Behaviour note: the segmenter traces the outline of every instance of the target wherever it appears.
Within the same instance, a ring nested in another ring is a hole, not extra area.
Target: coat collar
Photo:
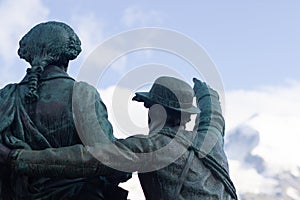
[[[63,69],[59,67],[54,65],[50,65],[45,68],[44,71],[41,76],[40,81],[45,81],[58,78],[62,78],[71,79],[75,81],[75,80],[66,73]],[[22,81],[21,80],[20,84],[24,84],[28,83],[28,74],[26,74],[26,75]]]

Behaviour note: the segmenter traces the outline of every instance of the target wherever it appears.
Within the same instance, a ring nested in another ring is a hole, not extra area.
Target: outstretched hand
[[[8,148],[2,144],[0,144],[0,164],[7,164],[9,155],[11,151],[12,150]]]
[[[196,96],[198,100],[200,98],[201,98],[205,96],[213,96],[217,98],[218,100],[219,98],[219,96],[217,92],[211,88],[204,82],[201,81],[196,78],[193,78],[194,86],[193,88]]]

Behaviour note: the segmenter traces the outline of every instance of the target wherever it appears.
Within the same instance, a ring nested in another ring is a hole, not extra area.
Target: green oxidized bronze
[[[80,51],[80,41],[71,28],[64,24],[56,22],[49,22],[35,26],[21,41],[19,55],[31,64],[32,68],[28,70],[25,78],[18,84],[10,84],[0,91],[0,105],[1,109],[0,122],[1,143],[15,150],[11,152],[6,160],[8,150],[0,146],[0,163],[8,162],[10,166],[4,165],[0,167],[9,172],[1,175],[2,186],[1,194],[3,199],[24,199],[21,195],[26,195],[25,199],[126,199],[126,193],[117,187],[117,183],[128,180],[128,174],[115,170],[125,166],[127,172],[138,171],[140,182],[147,200],[200,199],[237,199],[235,188],[228,174],[228,163],[223,149],[224,143],[224,121],[217,92],[208,87],[204,82],[194,79],[194,89],[186,83],[173,77],[161,77],[157,79],[149,92],[138,92],[133,99],[144,103],[145,107],[149,108],[149,136],[134,136],[124,139],[117,140],[113,137],[112,128],[107,118],[107,111],[95,88],[84,83],[77,83],[65,73],[70,59],[76,58]],[[79,85],[83,94],[89,94],[82,97],[83,102],[95,104],[97,120],[102,130],[96,129],[87,113],[82,112],[80,118],[88,128],[84,134],[90,134],[89,148],[82,145],[74,124],[71,98],[74,84]],[[150,171],[143,170],[160,161],[164,162],[178,151],[184,150],[178,159],[172,161],[167,166]],[[155,152],[172,142],[175,142],[175,148],[160,157],[152,156],[150,160],[143,157],[144,153]],[[194,131],[185,131],[185,125],[190,119],[191,114],[198,114],[201,109]],[[214,138],[213,145],[207,152],[205,148],[207,136]],[[197,108],[192,105],[194,92],[197,100]],[[102,141],[103,137],[111,140],[111,145]],[[120,195],[116,197],[109,196],[113,193]],[[112,150],[112,143],[117,151]]]
[[[0,120],[0,142],[12,149],[25,149],[40,150],[48,148],[55,148],[81,144],[74,124],[72,112],[72,91],[75,80],[66,73],[68,67],[69,61],[75,59],[81,51],[81,43],[78,37],[68,25],[60,22],[49,22],[39,24],[33,28],[21,39],[18,52],[19,56],[29,62],[31,66],[23,80],[17,84],[9,84],[0,90],[0,105],[1,109]],[[1,165],[1,199],[62,199],[66,198],[71,199],[98,199],[109,193],[109,190],[118,190],[122,193],[121,189],[117,187],[118,180],[113,177],[107,178],[95,175],[87,178],[76,178],[72,179],[62,178],[56,179],[44,177],[32,176],[20,176]],[[112,128],[107,118],[101,119],[102,116],[107,116],[106,109],[95,88],[91,87],[85,89],[94,91],[97,99],[95,103],[97,107],[98,120],[107,127],[106,131],[107,137],[113,140]],[[127,193],[123,192],[123,199],[126,199]],[[129,177],[127,174],[121,176]],[[117,178],[122,180],[122,177]]]

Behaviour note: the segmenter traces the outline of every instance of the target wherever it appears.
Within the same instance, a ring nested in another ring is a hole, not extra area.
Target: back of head
[[[171,127],[182,126],[180,125],[185,126],[186,123],[190,121],[191,117],[190,119],[191,114],[195,114],[194,113],[190,113],[185,111],[185,108],[190,108],[192,105],[194,94],[194,92],[191,86],[186,82],[180,79],[179,79],[172,77],[168,77],[164,76],[157,79],[157,84],[159,84],[164,87],[165,87],[171,92],[169,93],[174,95],[174,97],[170,99],[177,99],[178,102],[181,108],[182,109],[174,109],[171,107],[165,107],[166,113],[167,113],[166,124]]]
[[[20,58],[24,59],[31,64],[31,66],[39,65],[43,59],[48,59],[49,64],[60,64],[74,59],[78,56],[81,51],[81,43],[78,37],[75,33],[72,28],[65,24],[61,22],[49,21],[51,22],[41,23],[32,28],[19,42],[20,48],[19,46],[18,54]]]
[[[179,126],[184,126],[190,119],[191,114],[195,114],[199,113],[199,109],[193,106],[193,102],[194,92],[192,88],[189,84],[182,80],[173,77],[163,76],[156,79],[154,83],[149,92],[137,92],[133,100],[144,102],[144,105],[148,108],[150,108],[149,112],[152,112],[152,118],[148,121],[158,120],[154,118],[157,118],[162,122],[161,118],[165,118],[165,124],[172,127]],[[156,109],[151,111],[152,105],[156,104],[161,105],[161,109]],[[157,111],[159,113],[153,113]]]
[[[64,23],[60,22],[50,21],[51,22],[41,23],[32,28],[20,41],[19,44],[18,55],[23,59],[30,63],[31,69],[27,70],[29,82],[29,91],[26,97],[29,102],[36,100],[38,97],[37,91],[38,83],[40,77],[46,66],[51,65],[63,66],[66,68],[68,65],[69,60],[73,60],[78,56],[81,51],[81,44],[80,40],[76,34],[73,29]]]

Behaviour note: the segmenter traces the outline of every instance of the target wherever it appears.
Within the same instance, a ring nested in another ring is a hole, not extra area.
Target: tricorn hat
[[[194,92],[191,86],[187,83],[179,79],[172,77],[163,76],[156,79],[149,92],[137,92],[133,99],[134,100],[140,102],[146,102],[155,104],[159,104],[167,108],[178,111],[194,114],[200,113],[199,108],[193,106],[193,102]]]

